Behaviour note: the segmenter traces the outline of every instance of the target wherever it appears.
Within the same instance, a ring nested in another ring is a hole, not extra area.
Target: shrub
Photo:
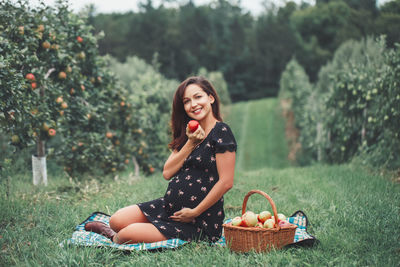
[[[228,85],[226,81],[222,72],[218,71],[209,71],[205,68],[204,67],[200,68],[197,75],[202,76],[209,80],[212,83],[220,98],[221,104],[226,106],[231,104],[231,99],[228,88]]]
[[[304,77],[301,73],[301,67],[290,61],[282,76],[280,96],[289,98],[293,100],[292,107],[294,111],[296,120],[301,133],[300,138],[303,150],[311,158],[333,163],[347,162],[357,156],[363,159],[364,163],[389,168],[400,168],[400,151],[398,131],[400,127],[400,115],[399,58],[399,47],[393,50],[386,48],[385,39],[367,38],[361,41],[349,41],[340,46],[335,53],[333,60],[320,69],[318,80],[311,93],[309,84],[304,82]]]

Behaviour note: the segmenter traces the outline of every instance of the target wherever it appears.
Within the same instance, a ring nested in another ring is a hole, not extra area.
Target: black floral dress
[[[179,171],[170,179],[168,187],[164,197],[138,204],[139,208],[147,218],[167,239],[176,238],[189,241],[194,240],[207,240],[211,242],[216,242],[220,238],[222,231],[222,225],[224,218],[223,197],[207,210],[190,223],[177,222],[168,218],[175,212],[185,208],[195,208],[206,196],[219,179],[216,163],[216,153],[223,153],[227,151],[236,151],[237,146],[236,141],[231,130],[228,125],[222,122],[217,122],[206,138],[199,144],[185,160],[183,165]]]

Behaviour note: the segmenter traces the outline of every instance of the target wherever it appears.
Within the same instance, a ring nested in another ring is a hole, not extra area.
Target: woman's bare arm
[[[177,149],[172,152],[167,160],[164,165],[163,172],[163,177],[167,180],[171,179],[172,176],[182,167],[185,160],[191,153],[193,149],[195,146],[193,143],[188,140],[186,143],[178,153]]]
[[[170,155],[164,165],[163,172],[163,177],[167,180],[171,179],[172,176],[182,167],[185,160],[191,153],[196,146],[198,144],[205,138],[205,134],[203,129],[199,126],[195,132],[191,133],[187,125],[186,132],[187,136],[188,134],[188,139],[184,146],[182,147],[180,151],[174,150]]]

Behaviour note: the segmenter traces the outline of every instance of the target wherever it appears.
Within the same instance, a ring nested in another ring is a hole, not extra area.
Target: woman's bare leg
[[[134,223],[149,223],[149,222],[140,209],[137,205],[132,205],[123,208],[119,210],[111,216],[109,223],[111,228],[112,229],[116,232],[118,233],[122,229]]]
[[[156,242],[166,240],[168,239],[162,234],[159,231],[153,224],[149,223],[134,223],[125,227],[118,232],[113,238],[113,242],[120,244],[148,243]]]

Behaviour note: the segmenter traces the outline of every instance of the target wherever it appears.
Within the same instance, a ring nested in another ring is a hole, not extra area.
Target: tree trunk
[[[46,187],[48,183],[47,176],[47,168],[46,163],[45,146],[45,142],[38,136],[36,140],[36,144],[37,148],[36,151],[37,155],[32,155],[32,162],[33,180],[33,184],[35,185],[44,184]],[[43,84],[40,88],[40,97],[44,99],[45,93],[45,87]],[[56,69],[52,68],[46,73],[45,77],[45,81],[49,76],[49,75]]]

